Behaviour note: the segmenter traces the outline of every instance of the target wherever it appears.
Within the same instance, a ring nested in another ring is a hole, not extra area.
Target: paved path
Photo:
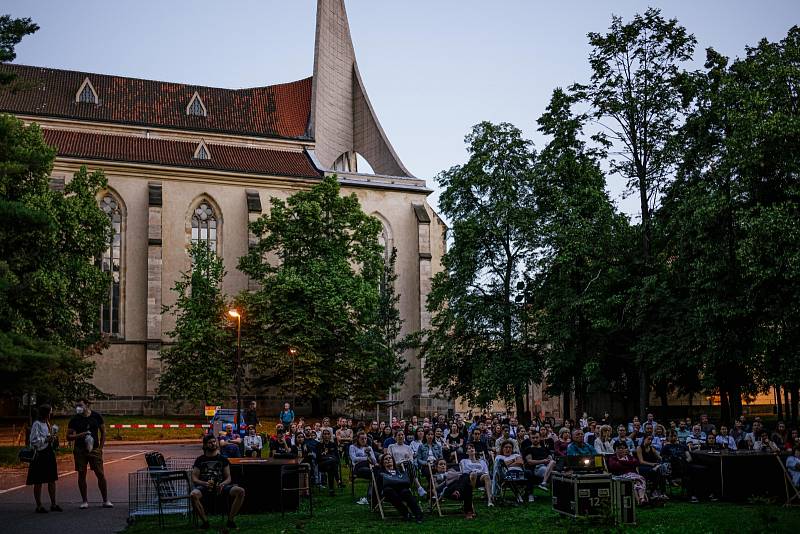
[[[35,514],[32,487],[24,486],[26,471],[7,469],[0,471],[0,516],[4,525],[13,525],[15,532],[106,534],[118,532],[125,528],[128,515],[128,473],[145,466],[144,453],[150,450],[159,450],[166,457],[197,457],[200,453],[200,445],[165,445],[137,446],[130,444],[118,446],[108,444],[105,451],[105,471],[109,487],[109,496],[116,506],[112,509],[103,509],[95,478],[90,471],[87,477],[88,481],[90,508],[86,510],[79,510],[81,500],[77,485],[77,478],[70,455],[59,460],[59,480],[57,486],[57,500],[65,511],[61,513]],[[43,489],[43,503],[49,508],[46,485]]]

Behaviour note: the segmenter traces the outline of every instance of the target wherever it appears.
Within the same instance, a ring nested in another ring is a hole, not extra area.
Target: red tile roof
[[[128,162],[260,174],[278,176],[317,178],[321,176],[305,153],[264,149],[240,146],[221,145],[205,143],[212,158],[208,160],[193,159],[198,142],[181,141],[47,129],[42,129],[47,142],[57,148],[59,156],[91,160]]]
[[[179,129],[295,139],[305,138],[310,114],[312,78],[308,78],[290,83],[261,87],[233,90],[81,72],[12,64],[1,64],[0,71],[14,73],[24,85],[16,92],[0,91],[0,111],[20,114]],[[100,97],[98,104],[75,103],[75,95],[87,76]],[[186,108],[196,90],[199,94],[208,112],[206,117],[186,115]]]

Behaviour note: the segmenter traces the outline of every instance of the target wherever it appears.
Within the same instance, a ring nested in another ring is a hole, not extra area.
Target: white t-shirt
[[[469,474],[474,472],[484,474],[488,474],[488,467],[484,459],[480,458],[473,461],[467,458],[468,459],[462,459],[459,464],[462,473]]]
[[[414,453],[411,447],[407,445],[403,444],[391,444],[388,449],[388,451],[392,456],[395,462],[395,464],[399,464],[405,461],[413,461],[414,457]]]

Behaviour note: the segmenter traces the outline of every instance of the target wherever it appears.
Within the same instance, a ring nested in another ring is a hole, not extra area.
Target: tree
[[[315,411],[334,399],[351,399],[350,391],[362,391],[366,381],[384,380],[370,385],[385,391],[395,384],[399,369],[389,347],[379,342],[382,338],[379,328],[380,284],[383,261],[382,247],[378,242],[381,222],[363,212],[355,195],[341,196],[337,178],[330,175],[309,190],[299,192],[284,200],[272,198],[270,212],[251,224],[251,230],[260,240],[241,260],[238,267],[259,285],[259,289],[251,293],[243,293],[239,298],[246,312],[243,340],[250,369],[259,384],[280,387],[283,393],[312,401]]]
[[[539,378],[540,365],[526,340],[521,306],[516,303],[517,283],[522,282],[539,244],[536,239],[538,223],[534,193],[533,150],[518,129],[508,123],[494,124],[485,121],[475,126],[466,138],[469,161],[438,174],[437,181],[444,190],[440,198],[440,208],[452,223],[452,245],[442,259],[444,270],[435,276],[427,305],[432,314],[431,328],[423,341],[426,374],[432,387],[439,388],[453,397],[461,397],[478,404],[486,404],[496,399],[514,400],[518,415],[525,411],[523,401],[529,382]]]
[[[620,17],[613,17],[608,34],[588,33],[593,50],[589,58],[592,74],[589,84],[576,84],[571,88],[579,98],[591,105],[593,115],[604,129],[594,137],[612,150],[613,157],[609,162],[612,172],[618,173],[627,180],[629,190],[638,192],[641,214],[641,263],[644,277],[649,276],[652,263],[652,212],[676,162],[676,144],[673,140],[687,104],[683,92],[686,76],[680,65],[691,60],[696,40],[675,19],[665,20],[658,9],[650,8],[642,15],[637,14],[627,25]],[[649,380],[647,376],[647,361],[639,359],[639,411],[644,414],[649,396]],[[640,310],[639,327],[654,324],[647,315],[651,310]]]
[[[190,250],[192,264],[189,272],[183,272],[172,289],[178,296],[173,306],[164,306],[163,313],[170,313],[176,317],[175,329],[167,333],[175,342],[161,351],[161,358],[165,368],[159,379],[159,393],[174,399],[188,399],[211,404],[219,403],[228,396],[235,376],[235,360],[236,340],[226,313],[227,307],[221,284],[225,274],[221,258],[213,251],[201,244],[194,244]]]
[[[631,334],[622,320],[626,289],[630,279],[625,247],[628,243],[628,221],[617,214],[605,190],[605,177],[600,167],[603,150],[587,149],[581,135],[586,116],[571,113],[574,97],[556,88],[546,111],[538,121],[539,131],[551,139],[540,152],[536,162],[536,197],[538,201],[542,253],[538,261],[534,288],[532,292],[531,321],[537,345],[543,353],[547,371],[547,382],[551,393],[565,394],[565,414],[572,413],[569,404],[570,393],[574,390],[579,405],[592,393],[609,392],[625,395],[637,376],[629,376],[630,348],[624,343],[631,340]],[[575,413],[583,412],[584,406],[576,406]]]
[[[40,28],[29,18],[12,19],[10,15],[0,16],[0,64],[12,61],[16,58],[15,48],[25,36],[29,35],[37,31]],[[10,85],[16,79],[13,74],[6,72],[0,72],[0,88]]]
[[[100,351],[105,345],[99,327],[99,310],[107,295],[109,277],[96,266],[93,260],[105,249],[110,233],[110,223],[98,205],[96,197],[107,184],[101,171],[90,173],[83,167],[67,185],[63,194],[49,190],[49,182],[55,151],[47,146],[37,125],[25,126],[23,122],[11,116],[0,115],[0,216],[4,221],[0,234],[0,329],[3,337],[1,361],[4,393],[17,396],[35,391],[40,401],[49,401],[57,405],[67,402],[78,392],[99,394],[89,383],[95,366],[87,357]],[[56,385],[47,385],[54,377],[62,377]]]

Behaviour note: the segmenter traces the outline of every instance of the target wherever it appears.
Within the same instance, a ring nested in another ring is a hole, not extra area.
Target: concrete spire
[[[379,122],[366,93],[358,68],[344,4],[344,0],[318,0],[317,11],[311,118],[309,122],[309,133],[315,140],[315,154],[322,167],[332,169],[335,161],[341,156],[355,159],[355,153],[361,154],[372,167],[376,174],[395,176],[412,176],[397,156]]]

